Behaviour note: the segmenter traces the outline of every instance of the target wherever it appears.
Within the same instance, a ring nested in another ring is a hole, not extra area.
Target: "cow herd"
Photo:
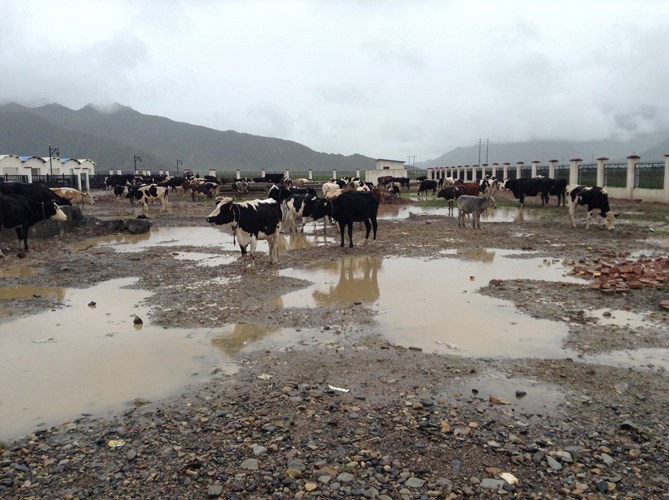
[[[328,222],[335,223],[339,228],[341,248],[347,245],[344,237],[348,234],[348,246],[353,248],[353,226],[356,221],[365,226],[365,241],[369,240],[370,234],[376,241],[378,228],[377,213],[384,196],[399,192],[411,183],[404,183],[404,178],[382,178],[377,186],[356,179],[332,180],[323,184],[319,193],[304,182],[272,182],[265,199],[242,200],[248,193],[248,181],[230,179],[232,196],[219,197],[218,183],[211,179],[191,179],[175,178],[145,185],[135,185],[126,177],[110,178],[107,187],[116,195],[141,204],[143,215],[147,214],[149,204],[157,200],[164,211],[168,206],[168,195],[178,187],[190,190],[193,201],[198,197],[216,198],[216,208],[206,217],[207,223],[229,226],[242,253],[242,269],[246,268],[247,254],[251,260],[251,268],[255,268],[255,253],[258,240],[268,240],[270,263],[276,263],[278,258],[277,237],[282,232],[304,232],[305,220],[322,221],[326,232]],[[458,227],[464,227],[466,217],[471,216],[473,228],[480,228],[480,217],[490,208],[496,208],[494,193],[499,189],[509,190],[523,208],[526,196],[539,196],[543,207],[548,204],[549,196],[556,196],[558,205],[569,205],[569,221],[576,228],[575,211],[577,206],[587,206],[586,228],[589,228],[592,215],[598,212],[607,228],[612,231],[617,216],[610,208],[606,191],[601,187],[567,186],[566,180],[536,177],[509,180],[503,183],[487,178],[480,181],[464,182],[449,178],[437,180],[423,179],[418,188],[418,196],[430,192],[447,201],[450,214],[456,202],[458,207]],[[15,229],[24,251],[28,250],[28,229],[42,219],[66,220],[68,216],[59,208],[64,205],[81,205],[96,203],[90,193],[70,188],[52,188],[24,183],[0,182],[0,228]]]

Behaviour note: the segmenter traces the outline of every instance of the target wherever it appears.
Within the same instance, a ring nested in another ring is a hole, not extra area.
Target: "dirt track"
[[[166,327],[197,326],[204,301],[222,304],[218,311],[205,311],[218,323],[248,322],[289,328],[337,329],[336,341],[328,345],[246,353],[236,376],[218,376],[204,386],[191,389],[171,401],[140,404],[109,421],[88,415],[67,426],[44,430],[8,445],[0,460],[0,492],[11,497],[220,497],[385,496],[392,498],[486,496],[539,497],[544,496],[661,498],[669,488],[666,478],[669,441],[667,433],[667,374],[661,366],[626,368],[589,364],[580,359],[475,359],[437,355],[395,346],[370,334],[374,311],[363,304],[351,304],[349,311],[335,305],[275,314],[271,302],[277,296],[307,284],[269,272],[265,254],[260,255],[257,273],[245,273],[244,280],[232,280],[224,290],[208,287],[194,294],[191,283],[205,282],[211,269],[193,266],[188,273],[155,273],[157,267],[179,269],[173,248],[151,248],[132,260],[143,265],[119,266],[114,251],[81,245],[87,238],[112,232],[110,221],[133,216],[132,208],[98,192],[96,205],[84,207],[87,224],[54,240],[34,242],[29,259],[44,270],[22,283],[84,287],[112,278],[140,276],[139,287],[157,292],[153,322]],[[620,214],[615,232],[569,227],[565,208],[547,207],[536,216],[510,222],[482,223],[482,230],[458,229],[456,218],[428,215],[381,221],[377,245],[362,245],[360,232],[356,232],[354,249],[341,249],[338,245],[291,250],[281,256],[279,268],[296,267],[345,255],[395,256],[434,260],[445,249],[490,248],[532,250],[534,255],[592,267],[602,260],[616,263],[642,252],[665,256],[668,206],[612,200],[612,208]],[[618,350],[669,347],[668,318],[659,303],[668,298],[663,285],[609,294],[581,285],[559,285],[537,281],[493,281],[480,292],[511,301],[532,317],[566,322],[570,327],[566,344],[581,356]],[[516,413],[508,401],[477,396],[477,378],[491,373],[504,375],[523,398],[531,380],[559,388],[565,399],[552,411]],[[152,227],[203,226],[212,204],[173,197],[169,214],[152,207]],[[603,308],[648,314],[648,328],[608,327],[587,314]],[[52,298],[38,297],[6,301],[0,321],[59,305]],[[238,277],[238,262],[215,269],[218,276]],[[345,374],[347,394],[328,387],[328,382]],[[0,268],[10,268],[18,259],[8,250]],[[111,439],[122,439],[125,444],[121,449],[108,446]],[[511,473],[519,482],[512,485],[499,474]],[[231,302],[225,298],[241,296],[248,300]],[[257,378],[271,372],[272,379]]]

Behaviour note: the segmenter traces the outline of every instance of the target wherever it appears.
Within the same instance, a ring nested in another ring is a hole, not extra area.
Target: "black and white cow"
[[[468,195],[462,195],[457,199],[459,212],[458,215],[458,227],[465,227],[465,217],[468,213],[472,215],[472,227],[480,229],[480,217],[489,207],[496,208],[495,199],[491,196],[483,196],[483,197]]]
[[[569,211],[569,216],[572,227],[576,228],[575,219],[575,213],[577,205],[587,206],[587,210],[586,229],[589,229],[590,221],[593,212],[598,210],[607,229],[613,232],[616,218],[618,214],[611,211],[609,203],[607,191],[602,187],[590,186],[569,186],[567,189],[567,196]]]
[[[247,247],[250,246],[251,268],[255,270],[255,253],[258,240],[267,240],[269,248],[269,256],[270,264],[278,263],[278,240],[281,227],[282,215],[280,203],[273,199],[259,199],[240,202],[235,202],[229,197],[220,199],[215,209],[206,219],[208,223],[219,225],[230,225],[234,236],[240,248],[242,256],[242,272],[246,267]]]
[[[445,199],[447,201],[449,209],[449,214],[453,212],[454,202],[461,196],[465,194],[465,188],[461,185],[447,185],[438,192],[437,197]]]
[[[286,230],[290,232],[296,231],[296,221],[299,220],[301,224],[299,232],[304,233],[304,218],[311,217],[315,206],[320,200],[315,194],[311,193],[312,194],[292,194],[290,198],[286,202],[287,213],[286,222]]]
[[[160,202],[162,210],[166,210],[168,206],[168,188],[154,184],[143,186],[141,186],[135,189],[131,189],[125,196],[132,201],[137,200],[142,204],[142,212],[145,216],[148,212],[148,203],[152,203],[157,200]]]
[[[353,222],[361,221],[365,224],[366,230],[366,239],[369,239],[370,232],[373,228],[373,239],[376,240],[377,230],[378,226],[377,221],[377,216],[379,204],[379,200],[372,192],[356,191],[345,191],[335,198],[331,200],[323,200],[316,204],[311,215],[313,219],[318,219],[324,217],[329,217],[335,220],[339,226],[341,238],[341,242],[340,246],[344,248],[344,239],[345,227],[348,227],[349,247],[353,247],[352,238],[352,234]]]
[[[23,242],[23,248],[26,253],[29,249],[28,242],[28,229],[38,222],[50,219],[58,221],[66,221],[68,216],[61,210],[58,204],[52,201],[36,201],[26,196],[20,195],[9,195],[0,194],[0,231],[2,227],[10,229],[15,228],[19,243]],[[0,248],[0,257],[5,257]]]
[[[505,182],[504,188],[513,192],[514,198],[518,199],[522,208],[524,205],[524,200],[525,196],[535,196],[540,195],[542,208],[547,202],[548,204],[549,194],[552,188],[553,179],[541,177],[536,177],[532,178],[528,178],[510,179]]]

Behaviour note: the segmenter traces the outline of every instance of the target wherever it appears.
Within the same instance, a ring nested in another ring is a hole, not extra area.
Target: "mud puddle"
[[[258,327],[249,332],[246,327],[231,325],[215,329],[167,329],[150,325],[147,301],[152,294],[135,288],[136,279],[128,278],[108,281],[87,289],[57,289],[64,304],[62,308],[4,323],[0,327],[0,378],[3,382],[0,386],[0,440],[16,437],[36,428],[53,425],[87,412],[99,416],[118,409],[136,398],[151,400],[171,396],[188,385],[208,379],[215,370],[233,374],[237,367],[231,362],[231,357],[249,344],[273,332]],[[8,298],[36,292],[28,286],[25,294],[19,288],[5,292]]]
[[[568,331],[567,324],[544,320],[537,320],[518,311],[511,303],[476,293],[478,288],[487,284],[490,279],[534,279],[548,281],[580,282],[577,278],[566,276],[567,270],[560,263],[541,258],[512,258],[519,253],[486,249],[452,253],[452,257],[427,261],[417,259],[350,256],[301,269],[283,270],[286,275],[312,281],[314,286],[287,294],[276,301],[277,307],[311,307],[334,304],[348,307],[357,302],[373,306],[378,310],[378,331],[394,343],[408,347],[418,347],[428,352],[453,353],[476,357],[566,357],[575,355],[561,346]]]
[[[380,205],[378,212],[378,219],[406,219],[413,215],[423,216],[424,215],[452,217],[457,219],[458,215],[457,204],[450,213],[447,206],[435,208],[420,207],[409,205]],[[534,211],[527,210],[523,210],[513,207],[497,207],[499,208],[489,210],[487,214],[482,215],[481,219],[490,222],[515,222],[523,220],[535,220],[537,217]]]

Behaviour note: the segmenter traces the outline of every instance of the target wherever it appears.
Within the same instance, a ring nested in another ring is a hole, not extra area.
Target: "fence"
[[[537,161],[533,161],[530,167],[521,162],[516,163],[515,167],[509,163],[488,165],[472,165],[432,168],[427,169],[427,178],[438,179],[448,176],[465,181],[478,179],[485,175],[490,175],[503,179],[529,178],[540,175],[558,179],[566,179],[569,184],[591,185],[605,187],[612,198],[635,199],[652,202],[669,203],[669,154],[666,154],[664,162],[640,162],[640,157],[636,155],[629,156],[626,163],[608,163],[608,158],[598,158],[596,163],[583,164],[581,159],[571,159],[568,165],[559,165],[557,160],[551,160],[548,166],[542,165]]]

